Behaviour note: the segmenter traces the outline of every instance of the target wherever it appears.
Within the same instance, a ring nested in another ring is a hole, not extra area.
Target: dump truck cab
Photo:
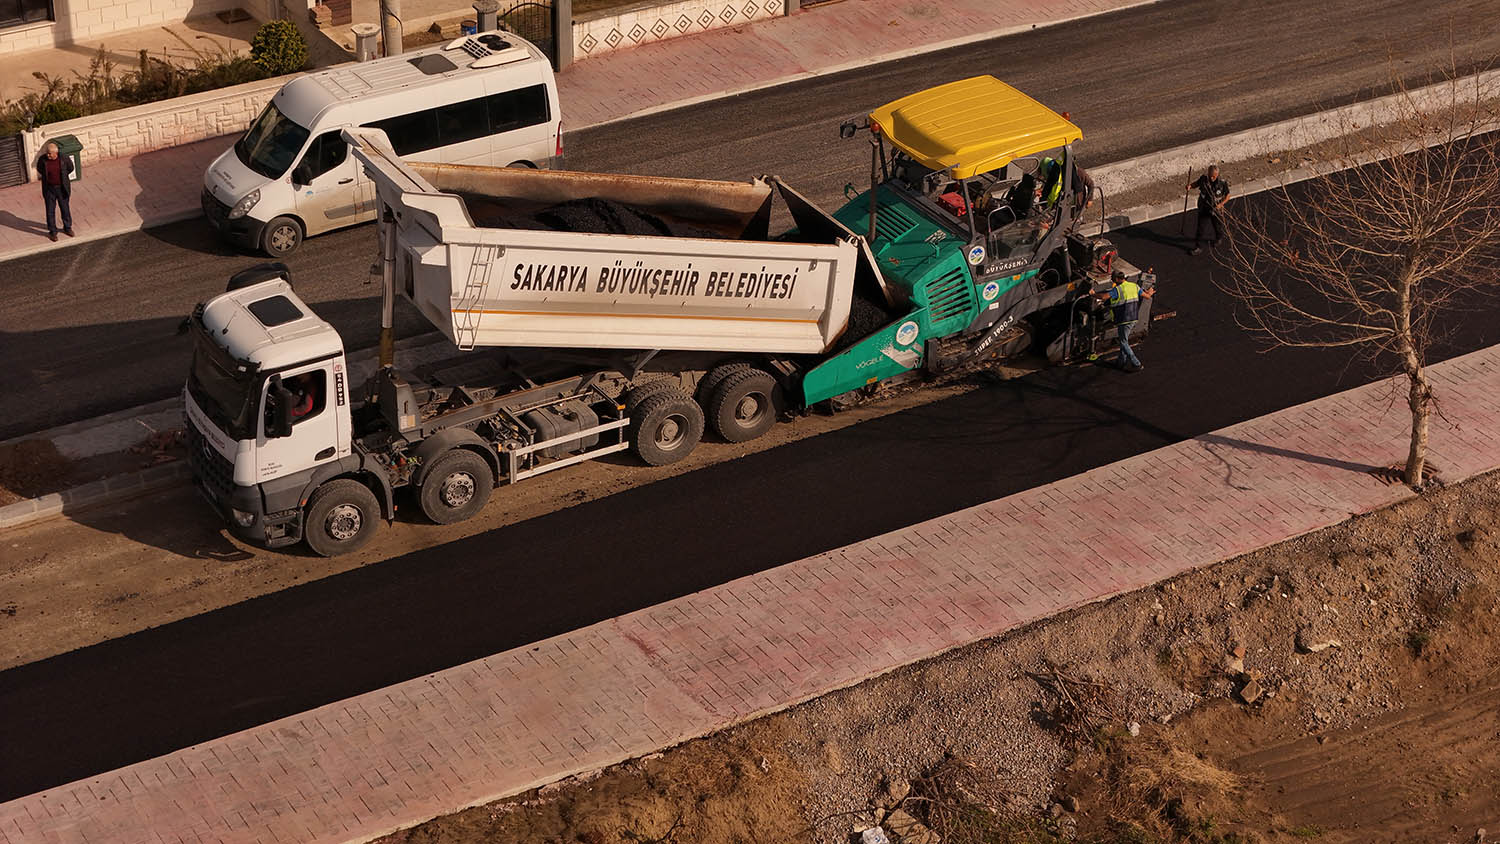
[[[382,505],[369,512],[346,511],[338,514],[351,523],[390,514],[390,496],[376,475],[361,471],[366,457],[357,453],[351,438],[351,401],[343,343],[336,330],[312,311],[293,290],[280,265],[263,265],[235,275],[227,292],[197,307],[189,321],[195,350],[183,396],[190,461],[201,492],[223,516],[236,536],[278,547],[301,539],[301,509],[312,491],[333,477],[356,477],[369,484]]]

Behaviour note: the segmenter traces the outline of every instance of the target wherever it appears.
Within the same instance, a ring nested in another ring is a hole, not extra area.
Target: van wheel
[[[510,168],[529,169],[534,170],[538,169],[537,165],[529,161],[515,161],[506,166]]]
[[[311,550],[325,558],[354,551],[365,545],[375,533],[380,517],[379,503],[368,487],[356,480],[345,478],[332,481],[318,488],[311,497],[304,514],[304,539]]]
[[[424,514],[436,524],[450,524],[466,520],[482,510],[494,489],[494,475],[484,459],[472,451],[460,448],[448,451],[431,464],[424,474],[419,493],[420,506]]]
[[[281,216],[273,219],[265,227],[262,238],[262,249],[268,255],[274,258],[279,258],[294,252],[303,240],[303,231],[301,225],[293,217]]]
[[[708,416],[716,433],[728,442],[737,443],[753,440],[766,433],[775,424],[778,413],[779,388],[772,376],[759,369],[748,369],[730,374],[714,387],[709,399]]]
[[[700,406],[679,389],[669,389],[656,392],[643,399],[632,414],[629,429],[629,440],[633,450],[647,464],[653,466],[669,465],[687,457],[701,440],[704,426],[704,415]]]

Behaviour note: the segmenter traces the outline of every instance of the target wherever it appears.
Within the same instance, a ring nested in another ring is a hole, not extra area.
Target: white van
[[[237,142],[206,169],[201,204],[206,217],[230,240],[278,258],[294,251],[306,236],[374,219],[375,189],[348,151],[339,131],[347,127],[367,126],[384,130],[398,154],[416,161],[504,166],[561,167],[562,151],[559,99],[550,61],[534,45],[510,33],[485,33],[396,56],[340,66],[299,77],[285,84]]]

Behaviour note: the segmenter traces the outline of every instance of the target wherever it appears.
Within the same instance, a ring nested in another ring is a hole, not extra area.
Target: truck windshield
[[[246,132],[234,145],[235,152],[243,164],[257,173],[268,178],[279,178],[289,168],[309,137],[309,130],[284,115],[272,101],[261,113]]]
[[[259,394],[259,379],[255,373],[227,366],[227,355],[206,337],[200,334],[195,337],[195,345],[188,383],[188,389],[194,400],[217,426],[235,441],[255,437],[255,408]]]

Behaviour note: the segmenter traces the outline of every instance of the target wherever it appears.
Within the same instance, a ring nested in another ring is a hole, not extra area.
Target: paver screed
[[[355,841],[694,738],[1074,607],[1116,595],[1395,503],[1413,493],[1377,480],[1369,470],[1404,458],[1407,414],[1391,382],[1381,382],[1282,411],[1063,480],[769,570],[598,624],[0,805],[0,840],[8,842]],[[1444,411],[1432,430],[1432,458],[1451,482],[1500,467],[1500,349],[1499,345],[1436,366],[1430,371]],[[1130,519],[1107,518],[1112,502],[1125,508]]]

